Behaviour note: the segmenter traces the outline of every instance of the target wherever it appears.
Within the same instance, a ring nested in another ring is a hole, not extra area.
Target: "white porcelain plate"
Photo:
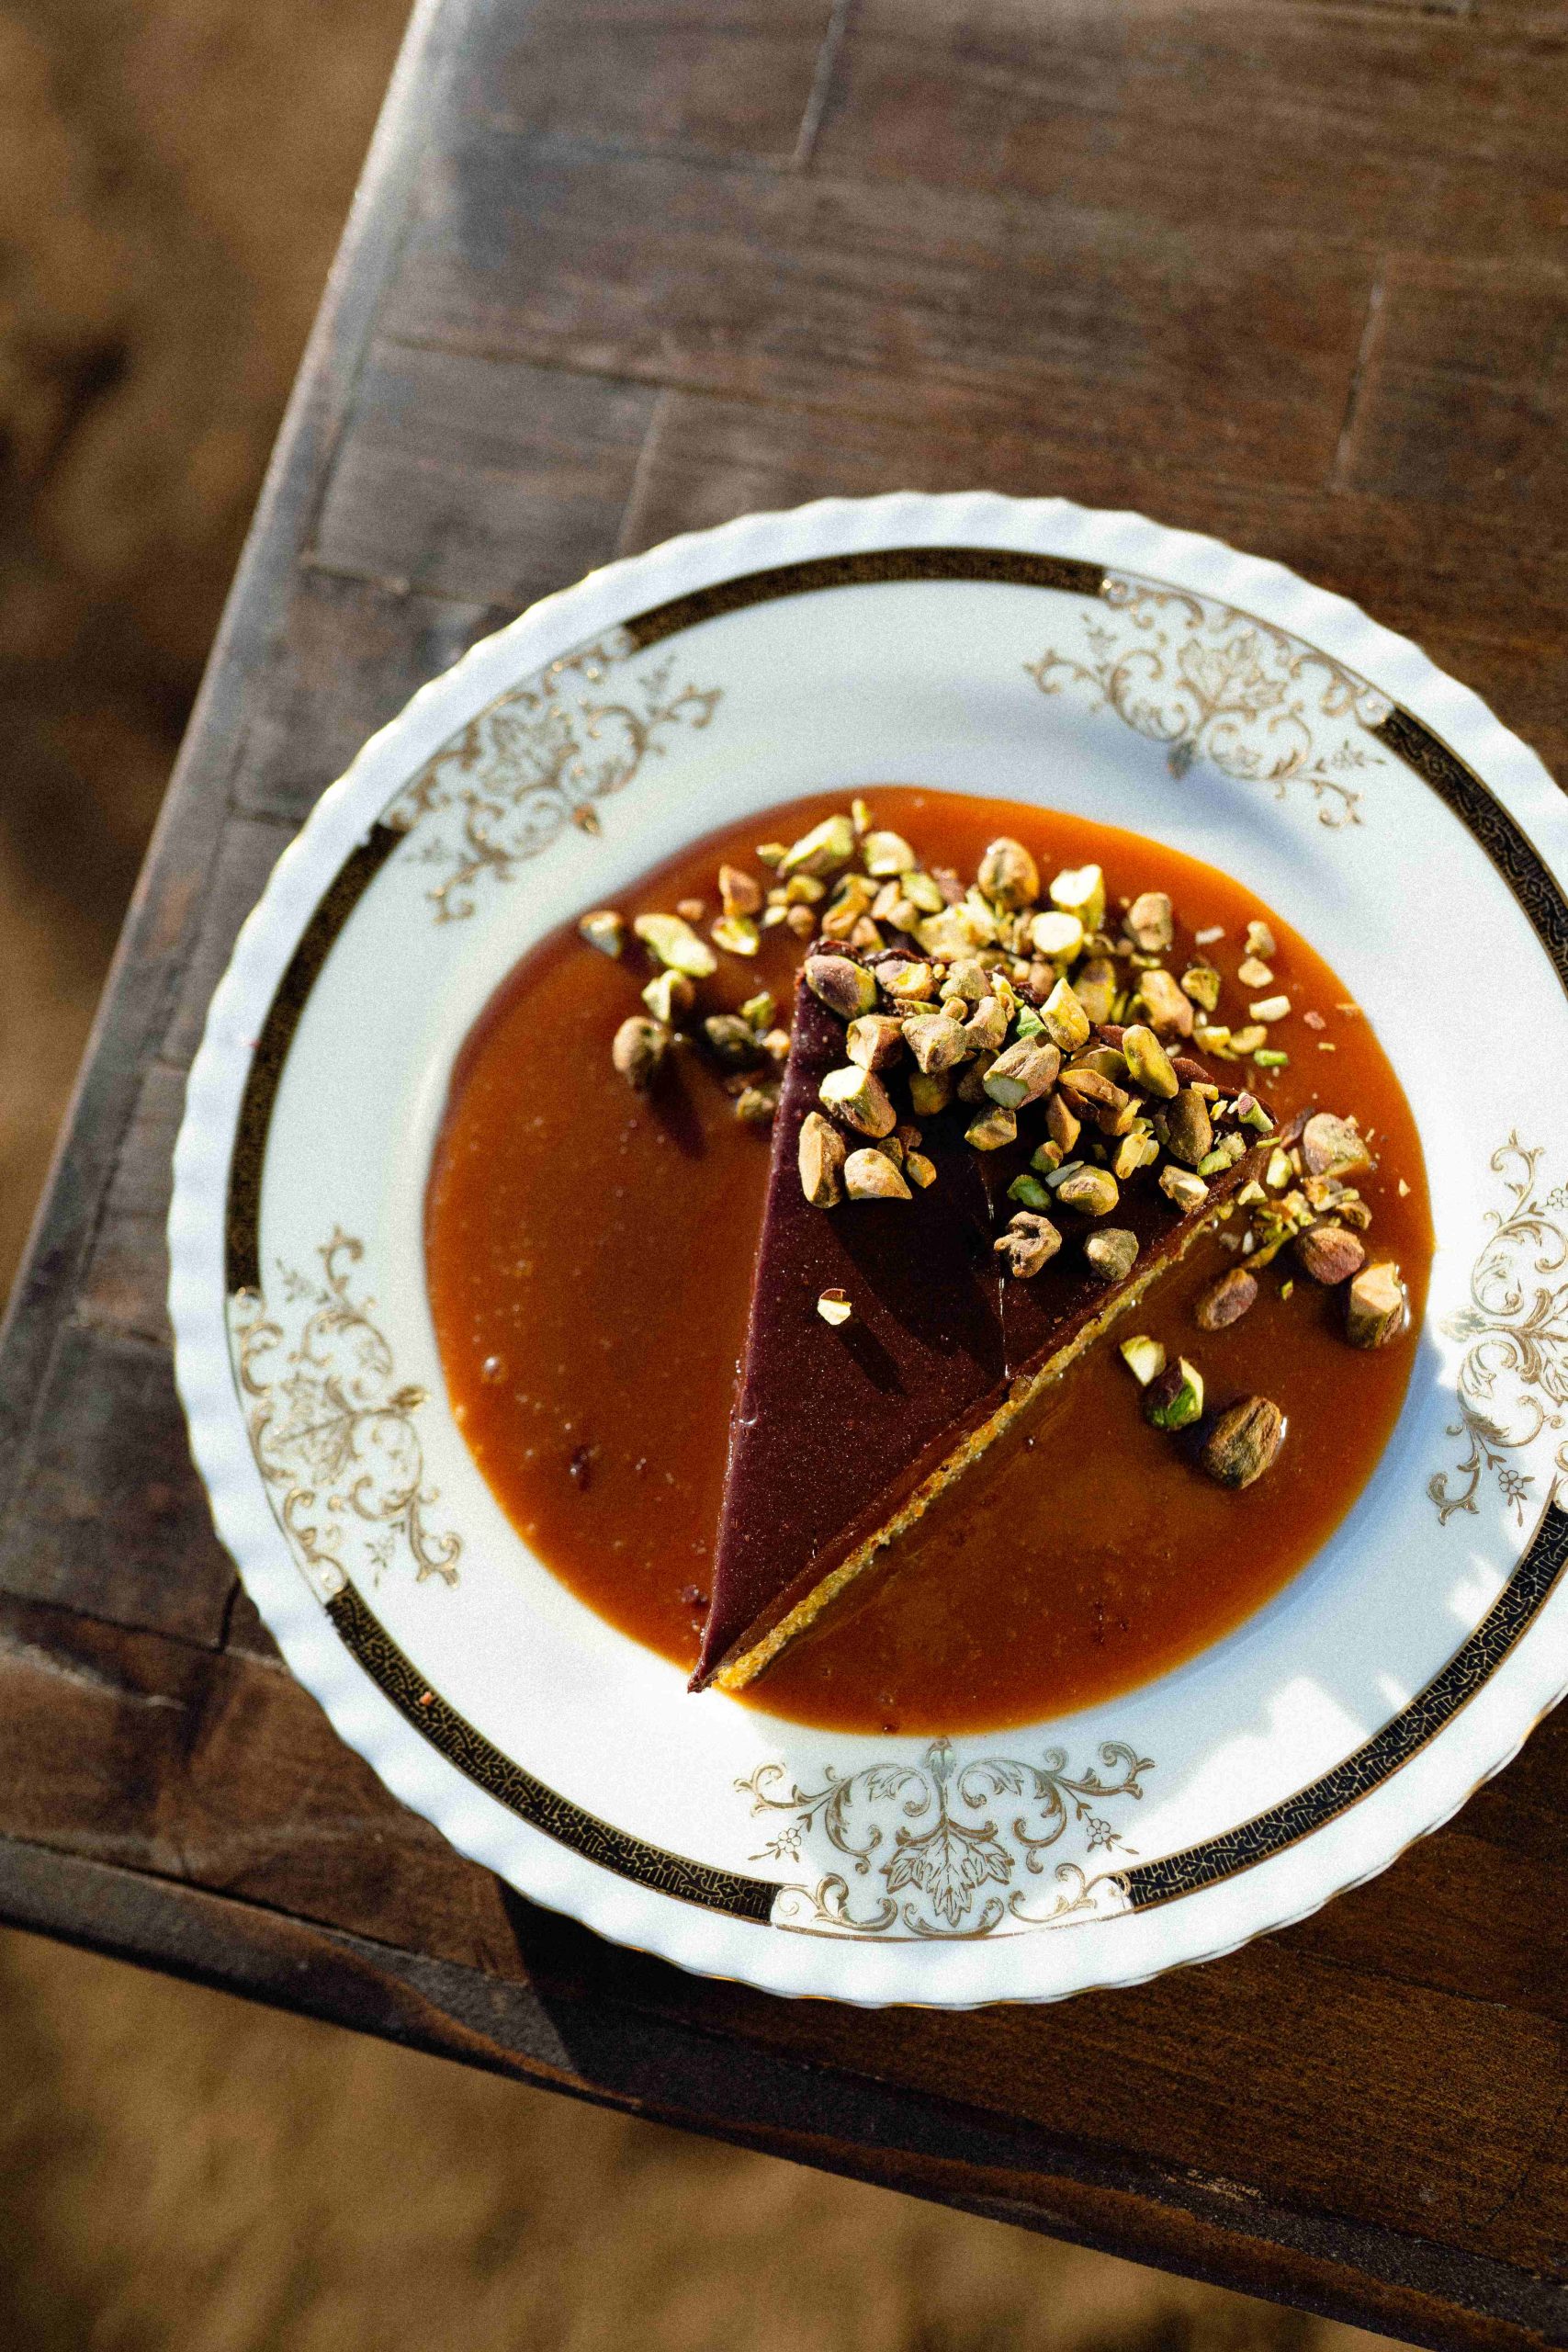
[[[397,1795],[527,1895],[681,1965],[794,1995],[947,2005],[1055,1997],[1218,1954],[1381,1869],[1502,1764],[1568,1681],[1568,1516],[1554,1506],[1568,1370],[1568,812],[1538,758],[1413,646],[1280,568],[1137,517],[985,495],[835,502],[739,521],[599,571],[479,645],[369,743],[281,860],[216,996],[189,1087],[170,1227],[178,1381],[219,1530],[293,1670]],[[1326,955],[1374,1021],[1414,1105],[1427,1158],[1438,1249],[1407,1403],[1377,1476],[1326,1548],[1274,1602],[1190,1665],[1101,1709],[958,1743],[827,1736],[705,1694],[577,1601],[525,1548],[475,1468],[446,1400],[423,1282],[422,1195],[454,1056],[496,984],[539,934],[720,822],[811,789],[852,790],[888,778],[1066,808],[1156,836],[1242,876]]]

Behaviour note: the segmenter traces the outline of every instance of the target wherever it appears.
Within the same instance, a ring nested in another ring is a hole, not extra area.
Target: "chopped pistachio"
[[[1059,910],[1053,910],[1034,915],[1029,930],[1030,942],[1037,954],[1054,962],[1070,961],[1081,953],[1085,936],[1082,922],[1077,914]]]
[[[1204,1386],[1201,1372],[1187,1359],[1181,1355],[1148,1385],[1144,1413],[1153,1426],[1170,1431],[1178,1431],[1198,1422],[1203,1414]]]
[[[919,1117],[934,1116],[948,1105],[953,1092],[953,1077],[951,1069],[926,1073],[918,1071],[910,1076],[908,1087],[911,1106]]]
[[[1058,1091],[1051,1096],[1045,1106],[1045,1122],[1048,1135],[1064,1153],[1071,1150],[1077,1143],[1081,1133],[1081,1122],[1064,1097]]]
[[[773,1026],[775,1012],[775,1001],[770,991],[762,990],[745,1001],[739,1008],[741,1017],[760,1032],[766,1032]]]
[[[1126,1182],[1145,1166],[1153,1164],[1158,1155],[1158,1144],[1145,1124],[1139,1122],[1118,1140],[1110,1162],[1111,1172],[1119,1182]]]
[[[1053,1042],[1064,1052],[1076,1050],[1087,1044],[1091,1025],[1084,1007],[1070,983],[1064,978],[1057,982],[1041,1011],[1043,1024]]]
[[[1127,936],[1136,949],[1146,954],[1161,954],[1171,946],[1174,935],[1172,904],[1168,895],[1160,891],[1146,891],[1136,897],[1125,913],[1123,927]]]
[[[1008,1187],[1008,1197],[1026,1208],[1043,1211],[1050,1206],[1051,1195],[1036,1176],[1026,1171],[1014,1178]]]
[[[760,1126],[769,1125],[775,1114],[778,1100],[778,1089],[771,1085],[749,1085],[735,1098],[736,1117],[744,1124]]]
[[[1195,943],[1201,946],[1207,946],[1217,943],[1225,936],[1224,927],[1220,925],[1212,925],[1194,932]]]
[[[781,903],[775,903],[771,900],[764,909],[760,919],[761,928],[765,931],[773,928],[786,921],[787,909]]]
[[[690,896],[677,900],[676,912],[686,922],[695,924],[701,921],[705,911],[705,901],[699,897]]]
[[[937,1170],[931,1159],[919,1150],[911,1150],[906,1156],[905,1173],[908,1180],[922,1189],[928,1188],[936,1182]]]
[[[1208,1199],[1208,1187],[1204,1180],[1184,1168],[1168,1163],[1160,1171],[1158,1182],[1160,1189],[1184,1215],[1201,1207]]]
[[[1246,1487],[1264,1474],[1277,1457],[1286,1435],[1285,1416],[1272,1401],[1255,1395],[1236,1401],[1217,1416],[1200,1450],[1199,1460],[1205,1472],[1218,1483],[1235,1491]]]
[[[646,984],[641,991],[643,1001],[655,1020],[671,1027],[694,1004],[695,992],[693,984],[684,975],[667,968],[660,972]]]
[[[1286,1067],[1290,1059],[1289,1054],[1283,1050],[1265,1047],[1255,1050],[1252,1058],[1258,1067],[1269,1069]]]
[[[930,915],[937,914],[948,903],[941,885],[931,875],[918,871],[905,873],[902,878],[904,895],[919,912]]]
[[[998,919],[991,905],[977,888],[972,887],[966,893],[961,908],[952,911],[964,913],[971,923],[976,947],[995,946],[999,937]]]
[[[897,1124],[897,1113],[882,1081],[872,1072],[852,1064],[827,1072],[818,1087],[818,1098],[828,1111],[860,1133],[875,1138],[891,1134]]]
[[[771,841],[755,846],[755,854],[759,862],[772,869],[776,869],[783,862],[787,854],[787,845]]]
[[[761,1043],[768,1057],[777,1063],[782,1063],[787,1058],[790,1047],[790,1036],[786,1030],[773,1026],[762,1035]]]
[[[1019,1211],[1012,1218],[1007,1230],[993,1245],[994,1251],[1005,1258],[1008,1272],[1016,1279],[1032,1279],[1061,1249],[1061,1234],[1049,1218],[1031,1211]]]
[[[851,808],[852,821],[857,836],[863,836],[871,831],[874,822],[874,813],[869,804],[863,797],[857,796],[852,799]]]
[[[988,944],[968,904],[948,908],[921,921],[914,934],[927,954],[949,962],[971,956],[976,948]]]
[[[900,1057],[904,1043],[902,1023],[889,1015],[873,1014],[860,1017],[850,1023],[846,1036],[846,1049],[852,1061],[869,1070],[881,1070]]]
[[[1248,1009],[1251,1021],[1269,1024],[1288,1018],[1292,1009],[1289,996],[1281,992],[1250,1002]]]
[[[778,871],[785,876],[805,873],[818,877],[833,874],[853,856],[856,845],[852,822],[849,816],[840,814],[827,818],[795,842],[779,862]]]
[[[1406,1328],[1409,1304],[1397,1264],[1393,1261],[1380,1261],[1365,1266],[1350,1280],[1347,1295],[1346,1331],[1352,1345],[1363,1349],[1381,1347],[1397,1340]]]
[[[613,959],[619,958],[624,949],[626,927],[623,917],[614,910],[602,909],[590,911],[579,920],[578,930],[586,942]]]
[[[1275,955],[1277,950],[1274,935],[1267,924],[1257,919],[1248,922],[1245,943],[1245,951],[1247,956],[1266,959]]]
[[[990,993],[989,980],[985,967],[972,957],[959,959],[951,965],[941,985],[940,995],[944,1000],[962,998],[967,1004],[976,1005]]]
[[[1180,986],[1184,993],[1202,1011],[1212,1013],[1217,1009],[1223,986],[1222,976],[1215,967],[1205,963],[1195,962],[1188,966],[1181,978]]]
[[[1235,1196],[1236,1205],[1247,1206],[1266,1201],[1268,1196],[1262,1185],[1253,1179],[1247,1182]]]
[[[842,1197],[841,1177],[848,1150],[840,1132],[822,1114],[813,1110],[803,1119],[798,1140],[798,1164],[803,1192],[808,1204],[825,1207],[836,1205]]]
[[[1118,1182],[1108,1170],[1084,1166],[1060,1179],[1055,1188],[1058,1204],[1094,1217],[1106,1216],[1117,1206],[1120,1196]]]
[[[710,928],[710,936],[718,946],[729,953],[746,956],[756,956],[759,945],[759,932],[757,923],[748,916],[738,915],[718,919]]]
[[[1038,1147],[1032,1156],[1030,1165],[1032,1170],[1042,1175],[1049,1176],[1059,1170],[1063,1164],[1065,1155],[1062,1147],[1055,1142],[1048,1140]]]
[[[826,884],[813,875],[798,872],[782,886],[782,903],[788,907],[804,904],[816,905],[827,896]]]
[[[1031,904],[1039,897],[1040,878],[1035,861],[1024,845],[1014,838],[1003,836],[991,841],[981,856],[977,875],[978,888],[986,898],[1007,910],[1019,910]]]
[[[1352,1122],[1321,1112],[1308,1120],[1303,1132],[1301,1148],[1304,1170],[1314,1175],[1344,1175],[1371,1167],[1371,1156],[1365,1141]]]
[[[1098,1278],[1108,1284],[1122,1282],[1130,1275],[1138,1257],[1139,1246],[1136,1235],[1127,1228],[1107,1227],[1095,1232],[1084,1243],[1085,1259]]]
[[[717,882],[725,914],[730,917],[756,915],[762,904],[762,888],[753,876],[728,863],[719,867]]]
[[[1343,1226],[1321,1221],[1297,1235],[1293,1244],[1294,1256],[1304,1272],[1319,1284],[1333,1286],[1359,1273],[1366,1259],[1365,1248],[1357,1235]]]
[[[1244,1268],[1235,1266],[1208,1287],[1197,1301],[1194,1312],[1197,1325],[1207,1333],[1228,1328],[1249,1311],[1258,1296],[1258,1285],[1254,1275]]]
[[[877,967],[876,978],[884,992],[903,1001],[917,1002],[930,1000],[935,989],[935,978],[931,962],[905,957],[890,959]]]
[[[965,1130],[965,1140],[978,1150],[991,1150],[1013,1143],[1017,1136],[1017,1121],[1013,1110],[993,1103],[976,1116]]]
[[[1166,1145],[1173,1159],[1190,1170],[1197,1170],[1213,1147],[1213,1126],[1206,1102],[1191,1087],[1182,1089],[1164,1114]]]
[[[636,1015],[620,1023],[612,1045],[612,1061],[616,1071],[636,1091],[647,1091],[652,1084],[671,1043],[671,1032],[662,1023]]]
[[[1002,1046],[1008,1029],[1008,1012],[1001,1001],[994,996],[987,996],[980,1001],[965,1023],[964,1033],[974,1049],[998,1051]]]
[[[906,873],[916,865],[917,860],[908,843],[898,833],[889,831],[874,831],[867,832],[862,845],[863,859],[868,874],[874,877],[886,878]]]
[[[973,1052],[964,1025],[950,1018],[944,1012],[914,1014],[902,1022],[902,1035],[920,1071],[928,1076],[953,1069]]]
[[[873,1012],[876,1002],[877,979],[870,970],[848,957],[835,955],[815,955],[807,957],[802,970],[807,987],[828,1009],[847,1021]]]
[[[1179,1091],[1179,1080],[1163,1046],[1152,1030],[1142,1024],[1132,1024],[1124,1029],[1121,1048],[1133,1084],[1144,1092],[1164,1099],[1173,1099]]]
[[[1240,985],[1249,989],[1267,988],[1274,978],[1272,968],[1257,957],[1248,957],[1238,967],[1237,978]]]
[[[876,894],[874,886],[859,874],[843,876],[834,889],[829,910],[822,920],[822,930],[826,936],[840,940],[848,939],[867,912]]]
[[[1116,977],[1114,966],[1105,956],[1093,956],[1080,967],[1075,978],[1074,989],[1086,1019],[1093,1026],[1111,1019],[1116,996]]]
[[[1103,922],[1105,908],[1104,876],[1099,865],[1091,864],[1077,869],[1065,869],[1056,875],[1050,885],[1049,895],[1052,904],[1061,910],[1077,915],[1087,932],[1099,931]]]
[[[891,1158],[879,1149],[861,1148],[850,1153],[844,1167],[844,1186],[850,1200],[909,1200],[912,1195],[901,1171]]]
[[[1194,1024],[1193,1004],[1169,972],[1160,967],[1145,970],[1139,979],[1137,994],[1147,1014],[1147,1023],[1163,1041],[1174,1036],[1185,1038],[1191,1035]]]
[[[1140,1385],[1145,1387],[1165,1370],[1167,1352],[1162,1342],[1147,1335],[1140,1334],[1130,1337],[1120,1343],[1119,1353]]]
[[[738,1070],[753,1067],[761,1057],[761,1049],[755,1032],[746,1021],[735,1014],[719,1014],[705,1017],[703,1026],[708,1046],[723,1068]]]
[[[817,1310],[820,1317],[831,1326],[840,1327],[851,1320],[853,1310],[848,1293],[840,1287],[834,1286],[823,1290],[817,1300]]]
[[[994,1102],[1014,1112],[1043,1097],[1055,1083],[1060,1068],[1060,1053],[1053,1043],[1018,1042],[999,1054],[987,1072],[983,1081],[985,1091]]]
[[[1261,1135],[1269,1135],[1275,1131],[1276,1122],[1265,1106],[1250,1094],[1244,1093],[1235,1099],[1234,1109],[1235,1114],[1242,1125]]]
[[[905,1158],[905,1148],[896,1130],[893,1135],[877,1140],[874,1147],[891,1159],[896,1167],[902,1169]]]
[[[1232,1033],[1228,1026],[1210,1024],[1200,1022],[1195,1023],[1194,1040],[1201,1051],[1212,1057],[1225,1059],[1235,1058],[1232,1051]]]
[[[711,976],[717,968],[717,960],[712,950],[680,916],[655,913],[637,916],[633,923],[635,932],[660,963],[694,979]]]
[[[1251,1024],[1232,1030],[1229,1040],[1229,1049],[1232,1057],[1248,1056],[1260,1047],[1268,1047],[1268,1031],[1262,1024]]]

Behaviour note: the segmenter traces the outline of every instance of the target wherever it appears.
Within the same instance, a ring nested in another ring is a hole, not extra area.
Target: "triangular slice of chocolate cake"
[[[803,976],[780,1099],[703,1645],[692,1688],[746,1686],[1051,1384],[1181,1258],[1268,1159],[1272,1124],[1250,1097],[1222,1087],[1202,1066],[1168,1055],[1149,1029],[1091,1028],[1066,984],[1040,1009],[1017,996],[909,1003],[895,992],[908,972],[818,955]],[[927,1104],[957,1084],[956,1099],[895,1129],[894,1096],[917,1063]]]

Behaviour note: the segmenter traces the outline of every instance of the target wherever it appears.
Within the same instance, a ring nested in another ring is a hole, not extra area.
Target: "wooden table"
[[[1442,1833],[1305,1924],[1203,1969],[1041,2011],[864,2014],[693,1981],[518,1901],[395,1804],[284,1672],[212,1533],[171,1387],[162,1229],[185,1075],[237,927],[314,797],[416,684],[539,594],[674,531],[827,492],[977,485],[1134,506],[1284,560],[1416,638],[1552,760],[1568,749],[1562,674],[1568,357],[1568,22],[1523,0],[1224,0],[1183,9],[1157,0],[421,0],[124,944],[0,1358],[0,1905],[9,1919],[587,2097],[1446,2346],[1568,2343],[1567,1713]]]

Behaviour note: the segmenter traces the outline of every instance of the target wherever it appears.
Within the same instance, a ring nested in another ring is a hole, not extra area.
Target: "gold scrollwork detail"
[[[1472,1269],[1469,1301],[1441,1322],[1445,1336],[1467,1342],[1456,1386],[1459,1418],[1448,1433],[1464,1440],[1467,1449],[1451,1474],[1461,1483],[1450,1489],[1448,1471],[1435,1473],[1427,1488],[1443,1523],[1458,1510],[1477,1511],[1477,1494],[1489,1473],[1495,1477],[1504,1500],[1522,1524],[1534,1477],[1507,1458],[1548,1432],[1562,1430],[1568,1392],[1568,1238],[1562,1220],[1568,1210],[1568,1190],[1560,1184],[1540,1192],[1535,1177],[1545,1148],[1522,1147],[1516,1131],[1492,1157],[1490,1166],[1503,1180],[1509,1205],[1486,1213],[1490,1233]],[[1554,1489],[1568,1474],[1568,1439],[1551,1455]]]
[[[1081,656],[1049,650],[1024,669],[1044,695],[1075,687],[1093,696],[1092,708],[1109,707],[1137,734],[1166,746],[1169,771],[1180,778],[1201,755],[1234,780],[1267,786],[1281,800],[1295,787],[1312,796],[1319,821],[1330,829],[1360,824],[1360,773],[1387,763],[1363,739],[1393,707],[1384,697],[1325,655],[1264,621],[1185,592],[1120,575],[1106,575],[1100,600],[1112,617],[1084,616]]]
[[[439,922],[470,918],[485,878],[498,885],[512,881],[519,865],[541,853],[571,823],[589,832],[599,831],[597,803],[629,785],[649,755],[662,754],[671,729],[708,726],[723,691],[688,684],[672,691],[673,655],[653,664],[616,691],[601,692],[637,649],[626,630],[616,630],[564,656],[499,696],[429,760],[386,810],[385,822],[404,832],[452,812],[455,824],[432,823],[416,856],[440,873],[427,893]]]
[[[1070,1828],[1082,1832],[1084,1858],[1122,1848],[1122,1835],[1100,1808],[1120,1797],[1139,1801],[1153,1761],[1123,1743],[1105,1743],[1098,1750],[1100,1769],[1070,1773],[1065,1750],[1049,1749],[1037,1764],[991,1757],[960,1765],[951,1741],[938,1738],[918,1762],[879,1762],[845,1777],[828,1768],[821,1789],[803,1791],[778,1763],[765,1763],[735,1785],[752,1798],[751,1813],[791,1816],[752,1860],[799,1862],[824,1847],[849,1860],[850,1873],[829,1869],[815,1881],[784,1887],[774,1907],[774,1923],[872,1937],[896,1931],[920,1939],[974,1939],[1010,1927],[1040,1927],[1103,1911],[1095,1891],[1111,1879],[1089,1880],[1079,1862],[1058,1860],[1051,1872],[1055,1892],[1037,1895],[1027,1881],[1046,1877],[1046,1857]],[[857,1908],[851,1879],[881,1881]]]
[[[413,1419],[427,1393],[417,1385],[398,1384],[390,1344],[371,1318],[375,1300],[354,1298],[351,1271],[363,1256],[363,1244],[338,1229],[318,1253],[323,1271],[317,1278],[279,1264],[280,1307],[274,1313],[259,1291],[242,1291],[231,1302],[237,1365],[252,1452],[264,1478],[279,1495],[278,1516],[313,1584],[325,1593],[339,1591],[349,1577],[351,1544],[356,1566],[375,1583],[404,1553],[421,1581],[433,1577],[455,1586],[462,1540],[454,1532],[435,1533],[425,1517],[439,1495],[425,1480],[423,1447]],[[289,1322],[299,1323],[290,1345]]]

